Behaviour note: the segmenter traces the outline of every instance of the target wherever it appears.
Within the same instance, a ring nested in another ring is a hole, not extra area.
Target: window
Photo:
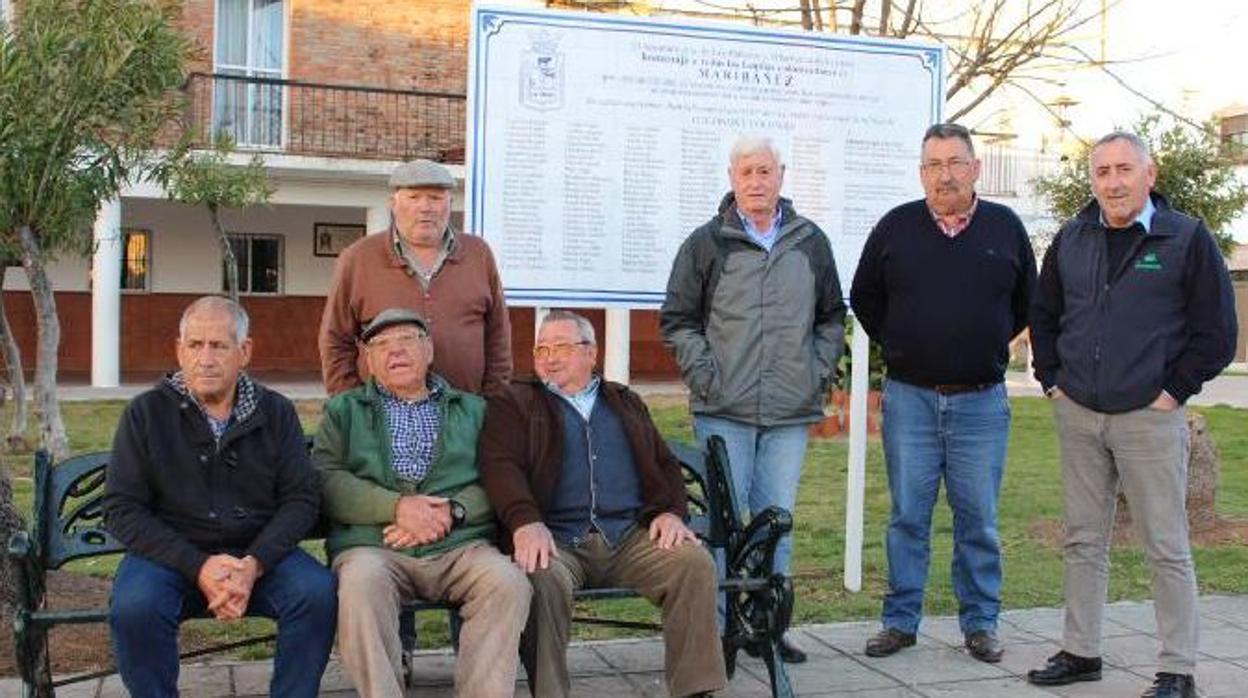
[[[283,255],[283,240],[282,236],[238,233],[229,233],[228,238],[237,261],[239,281],[239,292],[245,294],[281,294],[284,274]],[[228,291],[228,274],[223,259],[222,266],[222,291]]]
[[[120,289],[131,291],[150,291],[151,239],[151,231],[139,229],[122,229],[121,234],[121,274]]]
[[[214,132],[228,134],[241,147],[276,148],[282,145],[283,89],[281,85],[262,81],[283,78],[285,12],[283,0],[217,0],[215,43],[215,72],[226,77],[214,78]]]

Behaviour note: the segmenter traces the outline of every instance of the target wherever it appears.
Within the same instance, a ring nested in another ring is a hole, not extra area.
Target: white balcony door
[[[229,134],[240,147],[261,148],[281,148],[283,141],[283,87],[277,84],[265,83],[265,79],[281,79],[283,75],[285,13],[283,0],[217,0],[215,43],[215,72],[223,77],[215,78],[214,91],[213,132]]]

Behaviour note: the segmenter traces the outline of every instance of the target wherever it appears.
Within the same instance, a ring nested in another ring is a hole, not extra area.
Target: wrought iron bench
[[[26,696],[52,696],[56,687],[111,675],[114,668],[52,680],[48,644],[48,629],[58,625],[105,622],[108,608],[53,610],[46,608],[46,574],[72,560],[121,552],[124,548],[104,529],[101,509],[108,452],[79,455],[56,465],[45,451],[35,453],[35,499],[31,529],[13,534],[7,549],[17,578],[19,602],[13,619],[16,659]],[[738,651],[746,650],[762,658],[768,670],[772,695],[781,698],[794,695],[777,647],[792,612],[793,594],[790,578],[771,572],[777,541],[792,528],[790,513],[774,506],[742,526],[722,441],[713,436],[706,451],[672,440],[668,444],[681,462],[688,488],[690,525],[710,549],[722,551],[728,563],[719,587],[727,596],[727,614],[721,640],[730,678],[734,673]],[[457,626],[453,607],[439,603],[426,603],[404,608],[402,628],[405,666],[410,681],[411,654],[416,644],[412,610],[446,609],[452,613],[452,632]],[[616,587],[579,590],[576,601],[633,597],[633,591]],[[273,640],[272,634],[183,653],[184,659]],[[657,624],[578,616],[579,622],[658,630]]]

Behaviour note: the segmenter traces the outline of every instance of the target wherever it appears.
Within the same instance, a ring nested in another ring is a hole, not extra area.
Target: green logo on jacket
[[[1148,252],[1135,263],[1134,268],[1139,270],[1150,271],[1161,271],[1163,267],[1160,260],[1155,252]]]

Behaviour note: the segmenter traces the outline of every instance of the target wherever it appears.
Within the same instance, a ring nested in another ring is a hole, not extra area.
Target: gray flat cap
[[[419,327],[428,335],[429,329],[428,321],[416,311],[404,308],[387,308],[376,315],[363,329],[360,336],[361,342],[366,342],[386,328],[397,325],[413,324]]]
[[[449,170],[440,164],[424,159],[419,159],[413,161],[402,163],[395,168],[389,179],[389,185],[391,189],[395,189],[415,187],[433,187],[449,189],[455,189],[455,181]]]

